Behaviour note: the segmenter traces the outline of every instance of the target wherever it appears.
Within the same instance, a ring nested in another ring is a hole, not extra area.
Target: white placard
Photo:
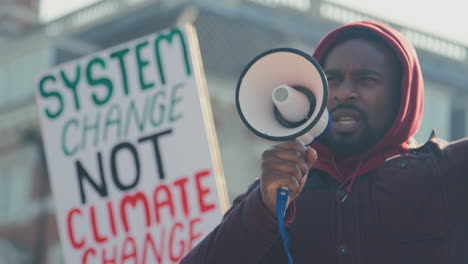
[[[125,43],[51,69],[37,77],[35,90],[52,189],[57,209],[57,220],[66,263],[178,263],[183,256],[218,224],[228,205],[216,139],[195,30],[191,25],[170,29]]]

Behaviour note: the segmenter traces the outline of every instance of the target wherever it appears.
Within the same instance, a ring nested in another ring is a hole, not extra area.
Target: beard
[[[334,152],[340,155],[340,156],[347,157],[359,154],[364,152],[372,146],[376,142],[372,138],[372,134],[369,128],[365,128],[358,136],[352,133],[335,133],[332,129],[323,139],[323,144],[330,148]]]
[[[352,104],[342,104],[337,106],[330,110],[331,116],[333,116],[333,112],[340,109],[343,110],[353,110],[359,112],[360,121],[360,127],[355,131],[347,133],[335,131],[332,127],[329,131],[323,138],[322,143],[328,147],[334,152],[340,155],[340,156],[347,157],[359,154],[365,151],[371,147],[375,142],[375,135],[373,135],[372,130],[368,122],[368,116],[366,112],[358,107]]]

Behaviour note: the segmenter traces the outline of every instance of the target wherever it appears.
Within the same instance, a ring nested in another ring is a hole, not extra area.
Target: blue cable
[[[284,220],[285,216],[286,207],[289,194],[289,190],[281,188],[277,190],[276,211],[276,213],[279,229],[280,234],[283,241],[284,249],[289,261],[289,264],[293,264],[293,260],[291,254],[289,250],[289,237],[286,231]]]

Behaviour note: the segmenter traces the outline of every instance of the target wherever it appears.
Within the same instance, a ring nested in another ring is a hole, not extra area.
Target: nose
[[[340,102],[349,102],[354,101],[357,97],[357,93],[355,85],[351,80],[345,79],[335,88],[333,92],[334,94],[334,98]]]

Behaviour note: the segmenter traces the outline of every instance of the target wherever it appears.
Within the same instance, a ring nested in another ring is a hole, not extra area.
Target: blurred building
[[[221,152],[224,170],[229,193],[231,199],[243,191],[259,174],[259,159],[262,151],[271,144],[252,135],[239,120],[234,103],[235,84],[244,66],[255,56],[268,49],[278,47],[291,47],[311,52],[321,37],[331,29],[343,23],[369,18],[378,19],[325,1],[315,0],[219,0],[215,1],[201,0],[105,0],[43,25],[37,23],[37,0],[4,0],[0,7],[0,140],[0,264],[47,263],[61,263],[59,243],[54,216],[54,209],[49,187],[39,131],[39,125],[33,93],[36,75],[53,66],[171,26],[186,23],[193,23],[197,29]],[[409,38],[416,45],[426,83],[426,106],[422,127],[416,138],[423,143],[429,136],[431,130],[435,129],[438,136],[450,141],[468,135],[468,49],[461,45],[398,25],[391,24]]]
[[[53,214],[53,205],[50,201],[50,193],[38,131],[38,122],[35,113],[31,83],[31,76],[42,67],[48,67],[54,61],[46,59],[47,55],[43,50],[36,49],[32,38],[25,42],[24,38],[35,32],[38,23],[39,5],[38,0],[1,0],[0,5],[0,162],[0,264],[47,263],[59,263],[54,258],[60,261],[60,251],[57,231]],[[47,257],[47,261],[38,262],[34,259],[43,260]]]

